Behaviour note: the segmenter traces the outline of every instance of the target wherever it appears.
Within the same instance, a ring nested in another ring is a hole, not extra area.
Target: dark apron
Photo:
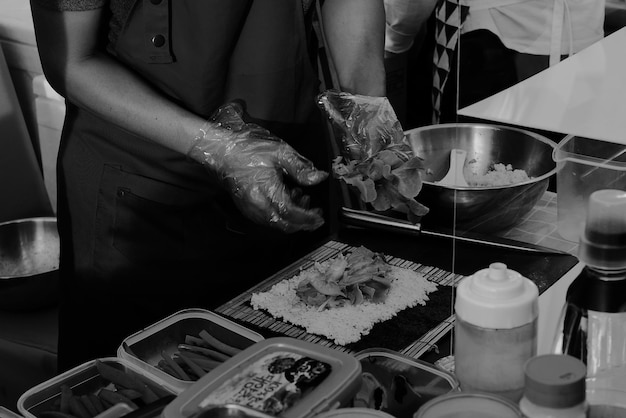
[[[68,103],[59,161],[59,227],[62,238],[61,274],[66,297],[61,306],[59,349],[59,371],[94,358],[112,355],[125,337],[182,308],[200,307],[210,309],[220,305],[296,259],[326,237],[329,230],[288,235],[251,224],[238,214],[228,194],[212,183],[203,167],[181,155],[112,125]],[[300,1],[282,2],[279,8],[273,0],[175,0],[137,0],[120,36],[109,49],[121,62],[133,69],[171,100],[206,118],[220,105],[234,99],[244,100],[250,119],[269,128],[325,170],[329,165],[328,143],[315,102],[317,83],[307,51],[305,21]],[[329,183],[312,189],[315,204],[328,211]]]

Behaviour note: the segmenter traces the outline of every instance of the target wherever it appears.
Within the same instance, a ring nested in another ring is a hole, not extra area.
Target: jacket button
[[[158,35],[153,36],[151,40],[152,44],[156,47],[162,47],[165,43],[165,37],[162,35],[158,34]]]

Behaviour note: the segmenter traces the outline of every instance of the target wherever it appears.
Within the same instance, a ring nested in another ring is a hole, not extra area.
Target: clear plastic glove
[[[331,123],[336,139],[339,140],[342,154],[333,161],[333,172],[336,177],[358,190],[361,200],[370,204],[376,212],[391,209],[407,214],[408,220],[416,224],[429,210],[415,199],[422,188],[421,173],[424,169],[423,160],[414,154],[410,146],[405,140],[404,132],[387,97],[371,97],[329,90],[318,96],[318,104],[326,113]]]
[[[319,228],[324,222],[321,209],[308,209],[308,197],[302,195],[302,191],[297,187],[291,190],[284,183],[283,176],[289,176],[299,186],[309,186],[317,184],[327,178],[328,173],[316,169],[312,163],[294,150],[291,146],[265,129],[255,124],[245,122],[242,117],[244,109],[237,103],[229,103],[220,108],[202,128],[201,133],[188,152],[188,156],[206,166],[230,192],[236,205],[243,215],[256,223],[268,225],[289,233],[304,230],[313,230]]]
[[[318,95],[318,105],[325,111],[331,122],[336,138],[340,139],[342,147],[342,152],[347,159],[361,161],[366,159],[392,144],[399,144],[403,142],[404,135],[402,127],[390,103],[386,97],[377,97],[358,95],[331,90]]]

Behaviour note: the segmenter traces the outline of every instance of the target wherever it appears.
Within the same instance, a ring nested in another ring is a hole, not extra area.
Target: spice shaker
[[[517,272],[507,268],[506,264],[497,262],[462,280],[458,285],[455,306],[456,313],[454,343],[455,372],[463,391],[472,391],[487,392],[505,397],[516,403],[520,401],[523,394],[524,382],[524,366],[527,360],[536,355],[537,344],[538,289],[534,283]]]
[[[532,358],[525,364],[525,384],[524,395],[520,402],[520,408],[527,418],[586,418],[588,407],[586,401],[586,387],[585,383],[586,373],[586,367],[580,360],[568,355],[548,354]]]

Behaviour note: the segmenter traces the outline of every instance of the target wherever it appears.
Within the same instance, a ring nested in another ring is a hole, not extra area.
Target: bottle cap
[[[606,270],[621,270],[626,269],[626,191],[606,189],[593,192],[589,197],[585,228],[580,240],[579,253],[579,258],[582,262],[591,267]]]
[[[570,408],[585,401],[586,391],[585,381],[586,373],[586,368],[583,362],[569,355],[555,354],[548,354],[530,358],[525,365],[525,383],[524,396],[531,402],[537,405],[552,408]]]
[[[538,316],[538,288],[533,282],[515,271],[507,268],[506,263],[493,263],[486,269],[481,270],[462,280],[457,287],[455,311],[462,319],[474,325],[485,328],[508,329],[519,327],[532,321]]]

